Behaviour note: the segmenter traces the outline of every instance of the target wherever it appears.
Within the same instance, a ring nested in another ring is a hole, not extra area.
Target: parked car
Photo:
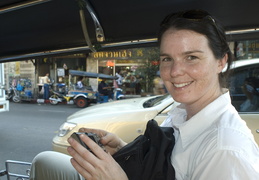
[[[126,142],[130,142],[136,137],[144,132],[147,121],[154,118],[159,124],[167,117],[167,113],[173,108],[179,104],[174,101],[170,95],[157,96],[145,97],[134,99],[125,100],[107,103],[86,108],[68,117],[65,123],[61,125],[58,134],[54,137],[52,145],[53,145],[53,150],[58,152],[67,153],[66,149],[68,145],[67,139],[73,132],[78,131],[79,128],[84,127],[103,129],[116,134]],[[247,77],[259,77],[259,59],[254,59],[252,60],[244,60],[236,61],[232,67],[233,73],[230,79],[230,92],[233,104],[240,113],[240,116],[244,119],[251,130],[258,144],[259,144],[259,106],[254,109],[248,109],[241,112],[239,107],[248,100],[243,90],[241,90]]]

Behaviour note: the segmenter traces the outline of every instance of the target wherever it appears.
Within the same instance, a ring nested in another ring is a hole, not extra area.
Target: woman
[[[176,142],[171,158],[172,165],[174,166],[177,180],[190,179],[192,180],[235,179],[259,179],[259,151],[252,134],[231,103],[228,90],[224,88],[224,80],[232,61],[232,56],[227,43],[222,26],[215,21],[207,12],[195,10],[168,15],[162,23],[158,39],[160,46],[160,72],[166,88],[175,100],[181,103],[178,107],[174,109],[169,113],[169,117],[163,122],[161,126],[174,126]],[[93,155],[71,138],[67,139],[71,146],[67,149],[72,157],[71,162],[77,171],[87,180],[127,180],[126,174],[111,156],[126,144],[115,135],[102,130],[84,129],[80,131],[94,132],[98,134],[108,153],[107,153],[85,135],[81,135],[82,139],[93,152]],[[222,71],[227,65],[227,71],[223,76]]]

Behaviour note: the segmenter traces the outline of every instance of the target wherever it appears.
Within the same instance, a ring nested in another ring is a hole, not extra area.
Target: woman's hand
[[[113,158],[110,154],[110,153],[105,152],[101,147],[84,134],[81,134],[80,137],[85,144],[90,148],[92,152],[89,151],[80,144],[77,141],[70,137],[68,141],[71,146],[67,148],[69,153],[73,158],[72,157],[71,162],[74,167],[85,179],[90,180],[128,180],[128,179],[126,174],[120,166]],[[114,145],[118,143],[117,141],[111,141],[107,134],[103,137],[108,137],[107,139],[102,140],[107,143],[109,146],[106,147],[114,147],[111,145]],[[91,131],[94,133],[96,132]]]
[[[127,144],[123,141],[116,135],[112,133],[110,133],[106,131],[98,129],[82,128],[78,130],[80,131],[79,132],[95,133],[96,134],[100,137],[100,141],[102,145],[103,144],[106,151],[110,153],[112,155],[118,151],[120,149]]]

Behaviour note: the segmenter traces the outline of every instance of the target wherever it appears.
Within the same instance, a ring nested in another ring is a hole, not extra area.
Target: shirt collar
[[[182,141],[183,148],[184,148],[194,141],[197,137],[201,134],[210,126],[214,123],[223,112],[227,110],[229,104],[231,104],[231,100],[229,94],[229,92],[226,92],[226,93],[220,96],[215,100],[209,104],[199,112],[187,121],[186,120],[187,113],[186,112],[183,105],[179,105],[175,110],[176,111],[173,112],[177,114],[172,117],[173,124],[175,128],[179,130],[181,139]]]

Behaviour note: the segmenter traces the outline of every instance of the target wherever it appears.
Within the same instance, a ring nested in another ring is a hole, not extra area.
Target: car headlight
[[[65,123],[61,125],[60,130],[59,128],[58,136],[63,137],[64,136],[72,130],[76,125],[75,123],[65,122]]]

